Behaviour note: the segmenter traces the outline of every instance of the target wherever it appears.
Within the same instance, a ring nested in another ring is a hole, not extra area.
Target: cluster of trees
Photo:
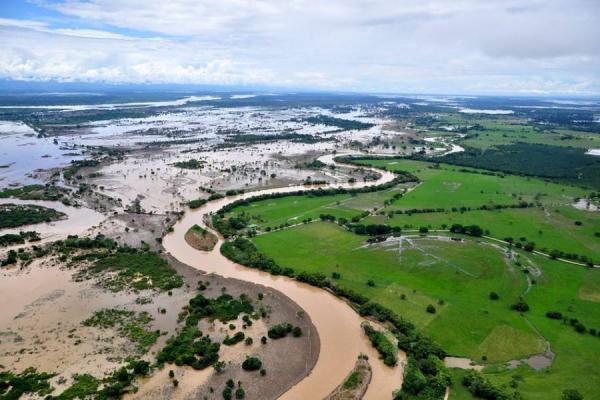
[[[594,265],[593,259],[587,256],[583,255],[579,255],[575,253],[566,253],[560,250],[555,249],[549,252],[550,258],[555,259],[560,258],[569,260],[580,261],[586,264],[591,267]]]
[[[206,162],[202,160],[192,159],[184,161],[182,161],[175,162],[173,165],[176,167],[184,169],[192,169],[196,170],[198,169],[202,169],[204,165]]]
[[[513,174],[519,174],[560,180],[580,185],[587,185],[595,189],[600,188],[600,158],[585,154],[587,150],[571,147],[524,143],[520,142],[512,144],[496,146],[496,147],[484,150],[472,148],[467,148],[464,152],[448,154],[439,159],[446,163],[466,166]],[[552,163],[547,162],[552,159]]]
[[[517,391],[511,392],[503,387],[499,387],[491,383],[483,374],[478,371],[473,370],[469,370],[463,378],[462,383],[469,391],[473,396],[487,400],[520,400],[521,397]]]
[[[394,210],[389,212],[388,216],[392,216],[395,214],[402,214],[409,215],[415,214],[434,213],[457,212],[463,213],[470,211],[489,211],[513,208],[526,208],[535,207],[534,203],[521,201],[521,202],[514,204],[486,204],[475,207],[464,206],[460,207],[454,207],[447,209],[442,207],[434,208],[427,208],[415,209],[417,208],[402,210]]]
[[[231,144],[248,143],[263,143],[288,140],[287,141],[302,143],[314,143],[333,140],[333,138],[327,138],[315,136],[307,134],[301,134],[291,132],[293,133],[265,134],[237,134],[229,136],[225,139],[225,143]]]
[[[228,346],[232,346],[244,340],[245,339],[245,335],[242,331],[235,333],[231,338],[228,334],[226,337],[223,341],[223,344]]]
[[[12,197],[24,200],[42,200],[55,201],[64,200],[64,197],[69,193],[68,189],[50,184],[42,185],[36,184],[13,188],[6,188],[0,191],[0,198],[7,198]]]
[[[362,326],[365,333],[371,342],[373,346],[378,352],[383,360],[384,364],[390,366],[395,366],[397,363],[397,347],[386,337],[384,333],[375,329],[368,323],[364,323]]]
[[[309,117],[303,120],[311,124],[316,124],[320,125],[333,126],[340,128],[340,130],[360,130],[369,129],[376,125],[359,121],[343,119],[324,115],[318,115]]]
[[[276,325],[275,325],[268,329],[268,333],[267,334],[270,339],[278,339],[286,337],[288,334],[292,334],[293,337],[298,337],[302,336],[302,329],[298,326],[294,326],[289,323],[281,323]]]
[[[95,167],[99,165],[101,161],[91,159],[89,160],[72,160],[70,166],[66,168],[63,172],[63,176],[65,180],[71,180],[74,178],[81,179],[84,177],[77,174],[81,168],[88,167]]]
[[[550,311],[545,314],[547,318],[558,320],[562,320],[563,324],[568,324],[574,328],[578,333],[584,333],[589,332],[593,336],[600,336],[600,328],[598,331],[594,328],[589,329],[580,321],[576,318],[570,318],[557,311]]]
[[[464,234],[472,236],[478,237],[482,236],[484,232],[482,228],[477,225],[474,225],[464,226],[460,224],[453,224],[450,228],[450,232],[460,234]]]
[[[51,222],[67,216],[63,213],[50,208],[36,205],[24,205],[10,204],[6,204],[0,205],[0,229],[17,227],[19,226],[44,222]]]

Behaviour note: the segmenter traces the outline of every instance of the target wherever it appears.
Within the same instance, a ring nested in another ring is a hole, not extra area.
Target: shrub
[[[261,369],[262,363],[260,359],[255,357],[248,357],[242,364],[242,368],[246,371],[255,371]]]
[[[492,300],[497,300],[499,299],[499,295],[495,292],[490,292],[489,297]]]
[[[562,320],[563,316],[561,312],[554,311],[550,311],[545,314],[546,316],[547,317],[551,319]]]
[[[268,330],[268,337],[272,339],[279,339],[285,337],[288,333],[292,332],[292,325],[288,323],[283,323],[275,325]]]
[[[517,311],[522,312],[526,312],[530,310],[530,308],[526,302],[525,304],[525,302],[521,300],[516,303],[512,305],[511,304],[511,309]]]
[[[302,336],[302,331],[300,327],[296,326],[295,326],[292,331],[292,335],[295,337],[299,337]]]
[[[238,388],[235,393],[235,398],[238,399],[244,399],[245,397],[245,393],[244,389],[240,388]]]
[[[392,366],[396,365],[397,361],[396,352],[396,348],[389,340],[384,333],[376,330],[367,323],[363,324],[363,329],[365,333],[368,337],[372,344],[376,349],[379,353],[385,365]]]
[[[561,400],[583,400],[583,396],[578,390],[572,389],[567,389],[562,392]]]
[[[429,304],[426,309],[427,312],[433,314],[437,313],[436,312],[436,310],[434,306],[430,304]]]

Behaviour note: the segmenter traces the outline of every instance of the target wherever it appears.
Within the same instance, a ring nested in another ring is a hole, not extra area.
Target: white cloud
[[[401,1],[387,0],[331,0],[324,2],[304,0],[253,0],[174,0],[159,2],[143,0],[65,0],[43,5],[82,22],[76,27],[54,29],[38,21],[0,19],[0,77],[27,79],[96,80],[125,82],[240,83],[299,86],[330,89],[371,91],[600,93],[600,2],[589,0],[508,0],[504,1],[444,0]]]

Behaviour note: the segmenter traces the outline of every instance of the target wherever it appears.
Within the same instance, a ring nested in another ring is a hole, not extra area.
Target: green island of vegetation
[[[202,160],[193,159],[189,159],[191,160],[181,161],[173,163],[174,166],[179,168],[186,169],[195,169],[195,170],[204,168],[203,167],[206,162]]]
[[[20,205],[8,203],[8,204],[0,204],[0,229],[17,227],[45,222],[50,222],[59,220],[65,218],[66,214],[50,208],[37,205]]]

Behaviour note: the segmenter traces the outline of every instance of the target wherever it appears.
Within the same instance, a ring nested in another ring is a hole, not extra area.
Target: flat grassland
[[[461,167],[425,162],[395,159],[391,160],[367,160],[358,162],[393,171],[409,171],[416,175],[422,182],[419,186],[391,205],[381,209],[379,213],[366,219],[363,223],[383,223],[408,229],[417,229],[422,226],[434,229],[442,229],[456,223],[464,225],[478,224],[491,236],[501,239],[511,237],[518,241],[535,243],[537,249],[551,251],[555,249],[568,253],[583,255],[600,262],[600,237],[596,236],[600,229],[600,212],[575,209],[573,205],[576,199],[586,196],[590,192],[578,187],[547,182],[540,179],[507,175],[503,177],[463,171]],[[473,207],[516,204],[521,201],[534,203],[536,207],[463,211],[460,207]],[[393,211],[443,207],[445,212],[389,214]]]
[[[338,284],[352,289],[392,309],[416,324],[428,335],[437,341],[452,355],[463,356],[488,365],[486,375],[495,382],[507,383],[517,374],[523,377],[519,387],[525,397],[534,399],[559,398],[563,388],[576,388],[588,398],[597,396],[589,379],[600,374],[600,367],[596,359],[600,351],[600,340],[594,335],[578,333],[570,325],[545,317],[547,311],[558,311],[580,321],[587,327],[600,327],[599,291],[600,271],[571,265],[530,254],[521,254],[517,259],[522,266],[535,267],[541,274],[532,278],[537,282],[527,291],[527,280],[525,271],[503,252],[486,243],[471,241],[461,242],[418,238],[401,246],[398,242],[366,245],[365,239],[331,223],[316,222],[258,236],[253,239],[258,249],[284,267],[293,267],[296,271],[319,272],[331,276],[334,272],[340,274]],[[553,364],[541,373],[524,365],[509,371],[503,366],[505,362],[545,352],[547,340],[556,354]],[[522,295],[532,309],[523,316],[509,308]],[[489,294],[493,291],[499,295],[499,300],[491,300]],[[434,314],[425,310],[430,303],[437,310]]]

